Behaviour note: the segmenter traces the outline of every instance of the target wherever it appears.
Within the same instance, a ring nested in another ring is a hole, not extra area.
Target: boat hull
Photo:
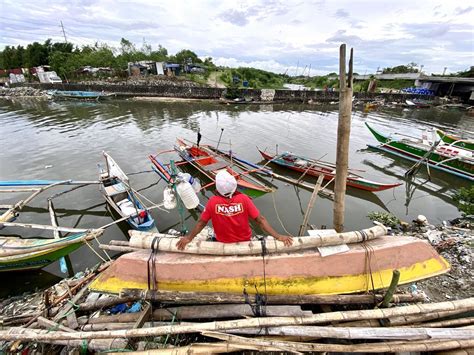
[[[259,197],[267,193],[272,192],[271,188],[261,185],[254,184],[243,174],[238,174],[228,166],[222,165],[221,167],[214,169],[210,169],[208,168],[219,161],[205,151],[196,146],[188,147],[187,146],[184,141],[177,139],[178,144],[177,151],[180,156],[209,179],[215,182],[215,176],[220,170],[225,169],[237,179],[237,190],[253,198]]]
[[[261,256],[216,256],[161,252],[156,255],[155,262],[156,287],[161,290],[182,291],[242,293],[245,288],[249,292],[264,292],[265,286],[268,294],[319,294],[323,295],[360,292],[372,289],[371,277],[368,273],[369,262],[375,289],[385,288],[389,286],[394,268],[401,271],[400,284],[408,283],[447,272],[451,266],[427,243],[412,237],[393,237],[385,236],[362,244],[351,244],[349,252],[322,257],[316,249],[298,252],[266,255],[264,264]],[[122,288],[148,289],[148,260],[150,256],[150,250],[143,250],[123,255],[118,259],[94,281],[90,288],[96,291],[111,293],[119,293]]]
[[[474,151],[474,142],[470,141],[464,141],[466,140],[461,141],[459,137],[457,137],[448,134],[443,131],[438,129],[436,131],[441,140],[446,143],[452,145],[473,151]]]
[[[323,174],[325,180],[331,180],[335,178],[335,173],[328,168],[315,166],[309,169],[303,167],[299,167],[286,161],[282,158],[276,158],[264,152],[259,150],[260,153],[265,160],[270,161],[280,166],[299,172],[304,173],[311,176],[318,176]],[[383,184],[365,179],[357,176],[356,177],[349,175],[346,181],[347,186],[350,186],[359,189],[367,191],[376,192],[385,190],[393,188],[401,185],[401,183],[391,184]],[[301,158],[299,157],[295,156],[297,158]]]
[[[412,161],[418,161],[424,157],[428,153],[428,149],[405,143],[401,141],[393,140],[383,135],[375,130],[366,123],[366,125],[374,136],[382,145],[378,146],[368,145],[369,147],[396,155]],[[461,160],[455,160],[441,156],[441,155],[435,152],[431,152],[427,162],[430,167],[436,169],[453,174],[454,175],[474,181],[474,167],[471,163]]]
[[[28,270],[41,269],[78,249],[83,243],[80,242],[62,247],[49,249],[43,251],[32,253],[28,253],[23,255],[19,255],[12,259],[10,257],[8,261],[4,261],[0,257],[0,272],[24,271]]]

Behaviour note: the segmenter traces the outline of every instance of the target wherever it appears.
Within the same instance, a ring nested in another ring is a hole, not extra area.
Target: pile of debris
[[[160,349],[165,353],[211,353],[247,350],[301,352],[305,351],[368,352],[428,351],[474,347],[474,331],[469,325],[473,323],[474,298],[436,303],[423,304],[423,295],[406,293],[392,294],[331,295],[268,295],[264,302],[256,295],[184,292],[152,290],[123,289],[120,295],[113,296],[90,292],[88,286],[96,276],[111,264],[106,263],[73,278],[64,280],[46,291],[0,301],[0,351],[28,353],[66,353],[72,349],[95,352],[105,350],[118,352]]]
[[[0,97],[6,98],[7,99],[11,98],[24,97],[39,97],[48,98],[49,95],[48,95],[47,91],[30,87],[18,87],[12,88],[0,87]]]
[[[439,225],[431,225],[425,217],[420,215],[413,223],[402,226],[403,230],[395,234],[411,235],[428,241],[451,265],[451,271],[434,279],[423,280],[411,286],[412,291],[425,292],[429,299],[436,301],[465,298],[473,296],[474,284],[474,270],[473,266],[474,250],[474,225],[472,216],[457,219],[450,221],[445,221]]]

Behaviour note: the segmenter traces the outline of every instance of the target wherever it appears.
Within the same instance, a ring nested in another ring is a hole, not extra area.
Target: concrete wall
[[[96,84],[92,85],[76,84],[42,84],[34,83],[20,85],[33,87],[45,90],[90,91],[98,91],[113,92],[122,97],[144,96],[161,97],[185,98],[200,99],[217,99],[224,98],[227,92],[226,89],[218,88],[196,87],[189,87],[166,85],[168,86],[158,86],[152,85],[148,86],[140,85],[112,84]],[[232,91],[242,97],[251,98],[256,101],[262,101],[262,94],[267,97],[273,97],[273,102],[306,102],[310,100],[321,102],[339,101],[339,92],[312,91],[308,90],[295,91],[291,90],[281,90],[239,89]],[[353,94],[357,100],[370,101],[376,99],[385,99],[390,101],[403,102],[407,99],[416,97],[423,98],[427,96],[407,94],[401,94],[361,93],[357,92]]]

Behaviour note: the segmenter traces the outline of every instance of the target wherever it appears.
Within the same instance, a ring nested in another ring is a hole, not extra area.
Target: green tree
[[[192,51],[187,49],[184,49],[175,54],[176,62],[180,64],[197,63],[203,63],[201,62],[203,61],[198,58],[197,54]]]
[[[393,67],[388,67],[383,69],[382,73],[385,74],[391,74],[410,73],[417,73],[420,71],[416,68],[417,64],[413,62],[412,62],[406,65],[401,65]]]

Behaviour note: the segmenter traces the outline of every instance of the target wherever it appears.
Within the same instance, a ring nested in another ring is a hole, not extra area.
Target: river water
[[[59,179],[96,180],[98,176],[97,164],[103,163],[101,151],[107,151],[127,173],[138,173],[130,175],[132,185],[154,203],[161,202],[165,185],[151,169],[147,155],[172,148],[177,136],[195,141],[198,129],[203,136],[202,143],[216,145],[222,132],[220,148],[232,149],[238,156],[253,162],[262,161],[256,146],[274,151],[278,143],[278,152],[289,151],[310,157],[331,161],[335,161],[338,107],[289,104],[265,105],[226,105],[210,102],[113,101],[102,103],[76,102],[56,102],[33,100],[0,101],[1,148],[0,153],[0,180],[27,179]],[[350,147],[350,168],[364,170],[360,174],[369,179],[386,183],[404,182],[404,173],[413,163],[366,148],[366,143],[377,144],[363,123],[370,123],[381,132],[402,134],[420,137],[424,130],[434,127],[473,134],[474,119],[460,112],[448,112],[431,109],[417,110],[383,109],[368,113],[357,110],[353,112]],[[409,222],[421,213],[434,223],[457,217],[458,211],[450,196],[459,188],[469,186],[468,181],[436,171],[431,172],[432,180],[414,189],[429,176],[423,168],[408,191],[405,184],[392,190],[370,193],[348,188],[345,219],[346,231],[372,226],[367,214],[372,211],[388,211]],[[112,218],[97,185],[91,185],[53,199],[60,226],[84,228],[98,227],[111,222]],[[297,234],[312,192],[273,180],[276,192],[256,199],[255,204],[279,232]],[[64,276],[57,262],[40,271],[0,275],[0,297],[50,285]],[[17,222],[50,224],[47,206],[47,197],[66,188],[49,191],[35,199],[21,214]],[[332,227],[332,200],[318,198],[309,220],[312,225]],[[69,255],[75,272],[81,271],[107,257],[99,250],[100,257],[85,246]],[[161,232],[171,228],[180,229],[178,212],[154,210],[153,215]],[[107,229],[101,239],[104,244],[112,239],[126,240],[127,224],[120,224]],[[2,230],[2,235],[41,236],[47,237],[52,235],[39,231],[25,231],[10,227]],[[27,195],[2,193],[0,204],[13,204]],[[190,228],[194,225],[196,216],[188,215],[185,227]],[[275,172],[298,178],[297,175],[275,168]],[[178,160],[177,154],[169,153],[162,157]],[[307,181],[314,183],[316,179],[309,177]]]

